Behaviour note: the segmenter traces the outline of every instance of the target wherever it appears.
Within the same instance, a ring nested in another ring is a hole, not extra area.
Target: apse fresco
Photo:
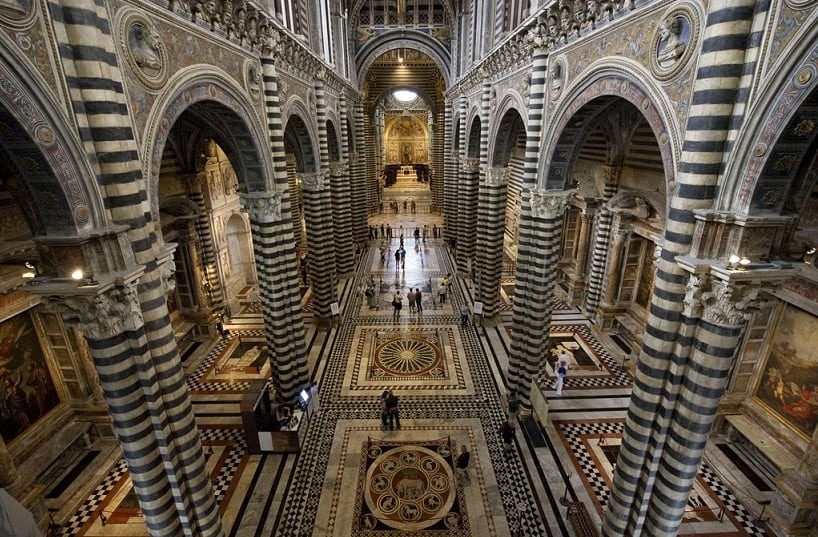
[[[757,397],[794,428],[810,437],[818,424],[818,319],[799,309],[788,306],[783,313],[776,330],[767,363],[756,393]]]
[[[25,313],[0,323],[0,435],[7,444],[18,437],[56,406],[60,401],[46,363],[36,332],[29,314]]]

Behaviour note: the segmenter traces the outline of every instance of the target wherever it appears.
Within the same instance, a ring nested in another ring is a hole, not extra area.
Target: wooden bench
[[[599,533],[590,516],[584,503],[582,502],[569,502],[567,508],[567,515],[577,537],[598,537]]]

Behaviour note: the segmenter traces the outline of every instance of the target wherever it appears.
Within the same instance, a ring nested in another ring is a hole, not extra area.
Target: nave
[[[303,448],[299,454],[249,455],[238,408],[252,380],[269,377],[269,364],[257,357],[265,339],[255,291],[248,287],[240,292],[243,306],[226,325],[231,335],[198,345],[185,360],[187,379],[226,536],[390,536],[412,531],[446,536],[577,535],[563,503],[585,506],[593,526],[600,526],[630,393],[631,379],[623,348],[610,338],[598,339],[589,321],[561,298],[554,306],[549,364],[538,382],[548,406],[539,405],[540,421],[516,421],[514,449],[506,454],[498,431],[508,414],[505,375],[510,338],[510,301],[514,279],[504,277],[503,310],[499,322],[483,326],[477,316],[462,325],[461,312],[474,298],[473,281],[454,276],[445,303],[438,304],[437,293],[444,277],[455,273],[450,250],[439,238],[415,241],[408,229],[439,224],[433,215],[381,215],[370,218],[373,227],[389,221],[395,229],[405,229],[405,268],[396,268],[394,255],[401,239],[373,240],[359,260],[355,276],[340,283],[341,315],[331,327],[308,324],[310,379],[318,384],[319,410],[312,415]],[[71,518],[62,535],[109,536],[147,536],[123,463],[113,448],[104,464],[88,467],[100,483]],[[726,460],[718,468],[703,466],[680,534],[737,536],[766,534],[754,522],[758,508],[745,488],[744,506],[719,474],[747,487],[740,472]],[[400,400],[400,430],[382,430],[378,400],[384,390],[393,390]],[[562,397],[552,390],[554,357],[564,349],[570,356],[570,375]],[[423,311],[411,313],[405,301],[397,322],[391,303],[396,290],[405,295],[409,288],[421,288]],[[450,467],[462,444],[472,453],[468,480],[457,479]],[[371,308],[362,292],[370,278],[377,284],[375,306]],[[383,244],[389,250],[382,265],[380,252]]]

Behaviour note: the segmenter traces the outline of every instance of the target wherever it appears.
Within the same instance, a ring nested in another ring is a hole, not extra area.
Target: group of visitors
[[[398,228],[392,228],[390,224],[379,224],[381,226],[373,225],[368,226],[369,240],[386,239],[393,239],[393,231],[399,229],[400,236],[403,236],[404,230],[402,225]],[[416,241],[422,239],[425,244],[426,238],[439,238],[440,234],[440,230],[435,223],[431,226],[431,230],[427,224],[422,227],[407,228],[406,232],[411,232]]]
[[[422,301],[422,293],[420,288],[410,288],[406,296],[406,301],[408,305],[410,314],[415,313],[422,314],[423,310]],[[392,305],[394,309],[393,316],[393,320],[399,320],[404,298],[400,290],[397,290],[393,298]]]
[[[403,200],[403,212],[409,214],[407,213],[416,214],[416,203],[414,199],[408,200]],[[400,211],[400,203],[397,201],[388,201],[388,208],[390,213],[398,214]],[[384,203],[380,201],[380,213],[384,213]]]

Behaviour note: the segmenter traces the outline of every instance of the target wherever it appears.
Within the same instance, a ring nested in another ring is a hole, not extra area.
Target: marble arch
[[[480,116],[478,107],[473,107],[471,111],[467,112],[467,133],[465,142],[466,144],[466,154],[468,158],[473,158],[479,155],[480,149],[480,131],[482,127],[482,123],[483,119]],[[477,129],[476,140],[474,138],[474,132],[475,128]]]
[[[269,139],[269,134],[261,123],[259,114],[244,91],[225,72],[214,73],[212,66],[205,67],[199,66],[180,72],[170,81],[164,94],[155,104],[149,118],[143,143],[146,157],[144,162],[150,167],[146,175],[150,180],[149,197],[154,216],[158,218],[158,182],[163,150],[172,129],[178,118],[186,111],[193,110],[221,137],[220,144],[230,158],[240,182],[244,184],[248,191],[274,191],[274,176],[270,152],[264,145],[258,146],[256,141]]]
[[[793,40],[802,47],[794,54],[783,54],[784,64],[780,69],[780,75],[771,82],[768,88],[761,88],[758,93],[764,96],[760,104],[750,111],[744,121],[745,130],[761,125],[754,136],[743,137],[737,145],[725,176],[724,192],[717,202],[717,207],[723,210],[731,210],[742,213],[751,213],[753,201],[766,188],[774,190],[774,184],[765,185],[764,174],[773,157],[778,153],[777,149],[791,121],[799,112],[801,106],[818,92],[818,28],[814,28],[811,39]],[[783,193],[775,207],[765,209],[781,209],[789,186],[797,172],[797,165],[789,173]],[[801,154],[813,142],[802,144]],[[818,134],[818,129],[814,129],[811,134],[813,138]],[[776,183],[782,184],[779,176]]]
[[[328,118],[326,122],[327,138],[327,146],[330,162],[340,161],[341,157],[341,147],[340,132],[336,125],[340,125],[332,118]]]
[[[100,171],[89,163],[85,152],[76,136],[76,129],[64,122],[65,111],[48,93],[40,90],[48,85],[29,71],[28,67],[11,55],[6,47],[0,47],[0,116],[4,112],[23,130],[33,151],[28,151],[28,157],[36,160],[38,168],[44,170],[37,191],[43,194],[32,196],[32,203],[39,207],[39,215],[50,214],[49,222],[39,222],[43,229],[31,230],[36,233],[62,235],[67,234],[66,223],[77,233],[105,226],[108,218],[101,200],[102,196],[96,179]],[[50,197],[56,204],[47,208],[38,206]]]
[[[670,108],[651,95],[658,95],[658,92],[645,89],[642,82],[626,73],[608,68],[603,68],[587,75],[578,82],[562,102],[554,114],[555,120],[544,134],[545,143],[541,151],[541,162],[538,174],[540,178],[546,178],[544,188],[551,190],[565,190],[568,171],[579,150],[575,143],[568,143],[569,139],[576,137],[587,126],[588,120],[602,113],[616,99],[623,99],[631,103],[640,111],[651,128],[657,141],[664,164],[666,185],[675,180],[676,172],[677,152],[672,149],[679,146],[678,138],[668,126],[666,110]],[[571,146],[571,151],[561,152],[556,149],[562,145]],[[667,187],[668,202],[672,192],[672,188]],[[581,110],[584,121],[576,121]]]
[[[499,147],[498,142],[502,131],[514,124],[512,114],[516,114],[522,122],[523,129],[525,130],[525,115],[522,111],[526,110],[519,95],[515,92],[506,95],[500,105],[497,109],[497,113],[493,115],[489,135],[489,142],[488,153],[490,160],[490,166],[505,166],[508,160],[508,154],[513,146],[509,144],[508,136],[515,135],[515,132],[509,131],[506,135],[506,145],[502,148]],[[506,150],[502,152],[506,157],[498,160],[501,148]],[[506,122],[511,118],[511,123]]]
[[[408,48],[413,48],[426,54],[437,66],[443,78],[445,87],[450,87],[450,71],[451,59],[449,51],[438,41],[425,33],[415,30],[404,29],[388,31],[379,35],[377,39],[368,41],[358,52],[355,56],[355,62],[358,66],[357,73],[357,80],[364,80],[368,71],[376,60],[382,55],[395,49]]]
[[[285,147],[288,146],[296,152],[297,168],[297,172],[310,173],[318,171],[319,162],[317,152],[317,145],[314,141],[317,137],[312,129],[312,125],[302,118],[310,116],[301,102],[294,102],[285,122],[284,123],[284,129]]]

